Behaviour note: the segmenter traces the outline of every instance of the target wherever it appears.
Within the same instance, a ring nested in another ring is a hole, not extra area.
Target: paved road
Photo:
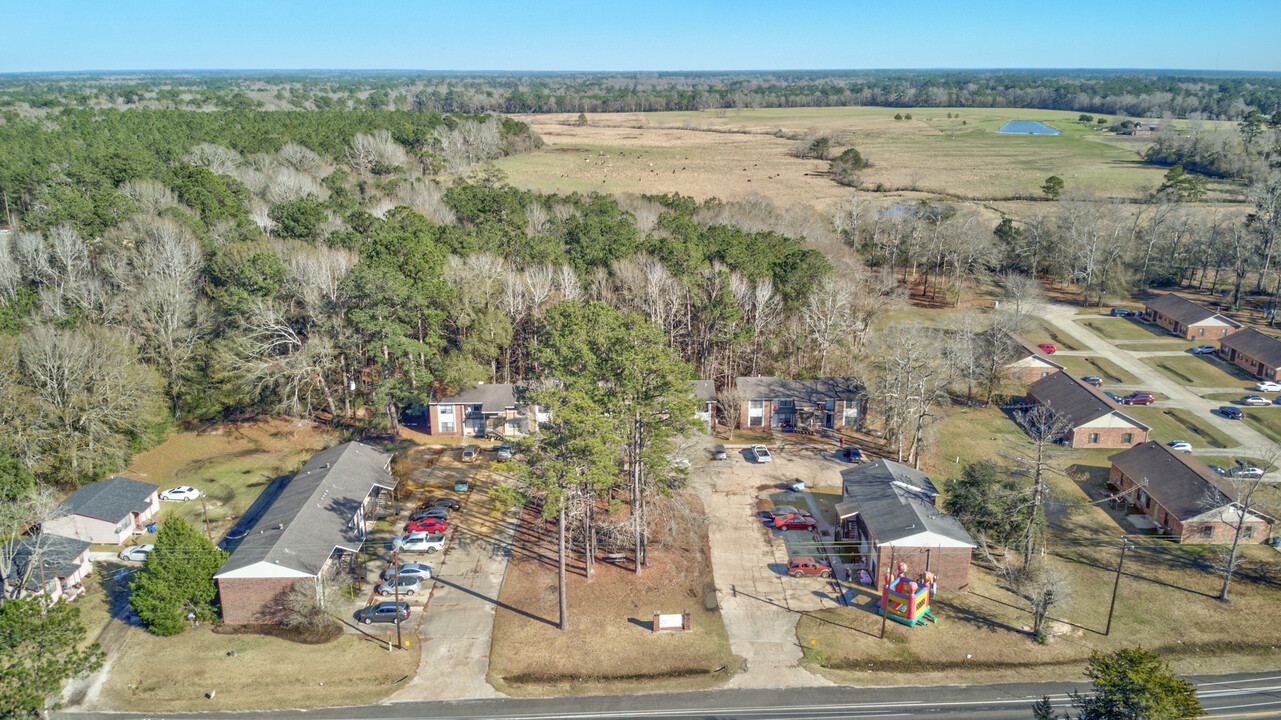
[[[1172,407],[1190,410],[1201,420],[1238,442],[1240,447],[1227,450],[1212,448],[1194,450],[1193,454],[1210,455],[1236,454],[1257,455],[1260,448],[1268,448],[1274,445],[1269,439],[1244,422],[1229,420],[1211,412],[1225,403],[1204,399],[1201,395],[1217,392],[1238,392],[1247,394],[1244,389],[1251,384],[1246,381],[1234,388],[1192,388],[1178,383],[1139,359],[1150,355],[1172,354],[1121,350],[1116,347],[1117,343],[1100,336],[1075,320],[1083,316],[1076,315],[1077,307],[1058,303],[1051,305],[1045,318],[1090,351],[1063,351],[1062,355],[1086,355],[1105,358],[1136,376],[1140,382],[1135,388],[1160,392],[1170,399],[1157,402],[1154,407]],[[1132,344],[1134,341],[1117,341],[1123,344]],[[1182,356],[1187,353],[1171,353]]]
[[[1088,691],[1087,682],[1073,683],[1017,684],[962,687],[854,688],[842,687],[726,690],[650,695],[539,699],[499,699],[446,702],[391,703],[361,707],[255,713],[144,714],[63,712],[56,716],[65,720],[133,720],[190,717],[237,720],[248,717],[287,720],[419,720],[551,720],[555,718],[624,720],[650,718],[675,720],[832,720],[891,717],[960,720],[1027,720],[1033,701],[1047,694],[1059,709],[1068,707],[1068,691]],[[1281,718],[1281,671],[1194,678],[1202,704],[1211,718]]]

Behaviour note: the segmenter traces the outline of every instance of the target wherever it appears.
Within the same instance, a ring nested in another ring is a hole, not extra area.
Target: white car
[[[767,447],[763,445],[753,445],[751,449],[754,457],[755,461],[759,463],[772,462],[772,457]]]
[[[200,498],[204,493],[190,486],[180,486],[163,491],[159,496],[159,499],[165,501],[190,501]]]
[[[1281,383],[1269,381],[1260,381],[1254,386],[1254,390],[1261,392],[1281,392]]]
[[[1227,470],[1227,476],[1236,478],[1253,479],[1261,478],[1266,473],[1262,469],[1252,465],[1238,461],[1238,465]]]
[[[1167,443],[1167,446],[1176,451],[1190,453],[1193,448],[1189,442],[1185,441],[1172,441]]]
[[[425,531],[418,531],[396,537],[392,542],[392,548],[404,552],[425,552],[430,554],[444,549],[444,533],[429,533]]]
[[[143,562],[146,558],[154,549],[154,544],[145,544],[129,547],[119,553],[118,558],[124,561],[139,562]]]
[[[1217,348],[1215,346],[1206,344],[1207,345],[1200,345],[1192,348],[1191,352],[1198,355],[1213,354],[1217,352]]]

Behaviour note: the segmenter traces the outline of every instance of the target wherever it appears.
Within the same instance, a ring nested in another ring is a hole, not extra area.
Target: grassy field
[[[421,654],[415,643],[409,651],[389,652],[385,643],[362,635],[346,635],[333,642],[320,645],[306,645],[258,635],[216,635],[208,624],[169,638],[160,638],[135,627],[114,662],[102,691],[102,699],[109,707],[151,712],[250,710],[286,707],[316,707],[373,703],[394,691],[402,680],[414,674]]]
[[[1248,407],[1241,407],[1245,415],[1244,421],[1274,442],[1281,443],[1281,410],[1276,408]]]
[[[1216,362],[1197,356],[1168,357],[1158,356],[1142,358],[1143,362],[1152,366],[1177,382],[1188,386],[1221,388],[1239,386],[1244,389],[1253,383],[1226,371]]]
[[[527,508],[517,535],[517,547],[508,566],[495,616],[488,680],[499,691],[514,695],[576,694],[701,689],[720,684],[737,672],[740,660],[733,654],[719,610],[707,610],[702,599],[714,589],[705,529],[684,538],[667,538],[669,547],[651,549],[651,563],[639,577],[626,560],[617,565],[599,560],[590,583],[583,576],[581,558],[571,558],[569,589],[571,630],[563,633],[554,626],[558,616],[555,568],[555,532],[532,507]],[[691,610],[693,631],[681,633],[653,633],[650,629],[653,611],[674,612]],[[695,513],[703,511],[697,497],[681,496]]]
[[[1068,335],[1060,329],[1047,322],[1042,322],[1039,327],[1034,327],[1023,333],[1022,337],[1035,345],[1050,343],[1056,345],[1058,350],[1069,351],[1079,351],[1087,349],[1073,341],[1072,337]]]
[[[1188,441],[1195,447],[1233,448],[1239,446],[1237,442],[1214,428],[1206,421],[1185,410],[1135,406],[1126,409],[1136,418],[1151,428],[1150,439],[1159,441],[1163,443],[1178,440]]]
[[[1028,637],[1031,619],[1024,601],[1008,590],[980,560],[971,568],[969,593],[942,593],[934,607],[940,623],[909,629],[890,622],[886,640],[878,639],[882,619],[874,613],[871,593],[861,593],[853,607],[825,610],[802,617],[796,631],[809,665],[835,681],[860,685],[885,685],[1077,679],[1091,650],[1107,651],[1139,644],[1160,651],[1183,673],[1245,670],[1280,660],[1281,627],[1274,623],[1254,624],[1246,636],[1239,632],[1241,614],[1268,613],[1281,599],[1275,550],[1256,546],[1247,547],[1245,568],[1235,583],[1230,607],[1214,599],[1220,581],[1206,566],[1210,550],[1201,546],[1177,546],[1139,533],[1102,502],[1109,456],[1119,450],[1059,451],[1052,464],[1062,472],[1051,475],[1052,497],[1047,507],[1050,562],[1067,574],[1074,593],[1068,606],[1051,612],[1049,644],[1041,646]],[[943,493],[963,462],[986,457],[1006,466],[1009,455],[1028,448],[1028,440],[1000,409],[947,407],[934,433],[938,444],[927,452],[922,465]],[[1103,636],[1120,535],[1128,534],[1137,547],[1126,558],[1111,636]],[[1170,635],[1170,627],[1181,628],[1177,638]]]
[[[1117,349],[1131,352],[1158,352],[1183,351],[1197,344],[1189,341],[1182,341],[1171,338],[1166,340],[1124,343],[1125,342],[1115,344]]]
[[[1168,337],[1167,333],[1157,326],[1122,318],[1100,317],[1092,317],[1075,320],[1102,337],[1113,340],[1150,340]]]
[[[825,177],[826,162],[789,156],[795,138],[817,133],[836,137],[843,147],[852,142],[872,165],[863,175],[866,188],[880,184],[891,191],[934,193],[977,199],[1041,196],[1039,187],[1049,175],[1063,176],[1068,189],[1136,197],[1161,184],[1164,170],[1144,164],[1138,155],[1151,141],[1147,138],[1117,137],[1095,131],[1076,120],[1077,113],[1046,110],[926,108],[912,110],[913,120],[894,120],[895,108],[862,107],[858,108],[801,108],[728,111],[590,114],[586,128],[573,125],[577,113],[521,117],[548,143],[542,150],[501,159],[497,163],[514,185],[549,191],[574,192],[682,193],[700,199],[708,197],[734,198],[757,193],[779,202],[828,205],[848,197],[848,191]],[[994,132],[1008,120],[1039,120],[1063,131],[1059,136],[1002,135]]]
[[[1067,372],[1078,378],[1091,375],[1099,376],[1105,381],[1104,390],[1110,384],[1135,384],[1139,381],[1135,376],[1121,368],[1106,358],[1097,358],[1081,356],[1068,356],[1056,355],[1054,360],[1065,366]]]

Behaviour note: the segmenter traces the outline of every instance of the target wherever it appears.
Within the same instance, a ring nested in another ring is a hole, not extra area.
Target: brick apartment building
[[[1281,341],[1253,328],[1247,328],[1220,340],[1220,356],[1255,376],[1267,380],[1276,380],[1281,363]]]
[[[337,572],[352,562],[363,544],[373,509],[393,491],[398,481],[390,472],[391,454],[357,442],[349,442],[317,453],[293,476],[243,538],[214,577],[218,585],[224,620],[229,625],[280,622],[284,617],[283,600],[297,582]]]
[[[860,380],[850,377],[821,377],[797,380],[758,376],[736,378],[735,387],[740,397],[739,429],[803,427],[835,429],[861,426],[866,412],[866,392]]]
[[[1054,360],[1037,346],[1019,336],[999,331],[992,331],[1000,335],[994,335],[993,343],[1000,343],[992,348],[997,357],[1013,357],[1004,364],[1002,373],[1006,378],[1022,385],[1029,385],[1047,376],[1064,370],[1064,366]]]
[[[1112,464],[1107,483],[1112,492],[1125,493],[1125,502],[1138,508],[1157,525],[1158,532],[1179,543],[1232,543],[1239,511],[1235,503],[1238,494],[1234,487],[1194,456],[1175,450],[1151,440],[1109,457]],[[1242,528],[1241,541],[1248,543],[1261,543],[1271,535],[1272,519],[1261,514],[1248,514]]]
[[[937,489],[924,473],[904,465],[882,459],[842,470],[843,500],[836,507],[840,523],[838,530],[844,540],[859,543],[854,552],[857,565],[869,572],[876,587],[880,587],[885,570],[905,563],[908,567],[908,575],[914,577],[927,570],[934,574],[939,589],[951,591],[968,590],[968,578],[974,541],[955,517],[943,513],[936,505]]]
[[[1147,441],[1148,427],[1128,414],[1114,401],[1101,391],[1062,371],[1047,376],[1029,386],[1027,397],[1029,403],[1045,405],[1055,414],[1067,420],[1069,427],[1064,437],[1065,443],[1074,448],[1116,448],[1129,447]]]
[[[1241,329],[1241,325],[1222,315],[1204,306],[1172,293],[1165,293],[1145,302],[1145,307],[1142,317],[1148,322],[1159,325],[1167,330],[1188,340],[1218,340],[1234,333]]]
[[[480,383],[452,395],[434,397],[428,407],[428,435],[440,437],[468,437],[494,435],[505,437],[527,435],[541,422],[546,421],[539,408],[526,401],[526,385],[505,383]]]

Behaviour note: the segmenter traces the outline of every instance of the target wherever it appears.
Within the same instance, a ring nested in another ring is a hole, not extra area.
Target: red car
[[[1150,405],[1155,401],[1155,397],[1151,393],[1135,392],[1121,398],[1121,403],[1128,405]]]
[[[1053,354],[1057,352],[1057,347],[1053,344],[1045,343],[1038,345],[1039,349],[1047,354]]]
[[[774,529],[786,529],[790,530],[794,529],[811,530],[816,529],[817,525],[816,521],[811,517],[805,517],[792,514],[776,517],[773,523]]]
[[[420,532],[435,533],[445,532],[448,528],[448,524],[445,520],[438,518],[421,518],[407,524],[405,528],[406,533]]]
[[[789,563],[788,574],[794,577],[801,577],[807,575],[816,575],[825,578],[830,577],[831,573],[831,568],[811,557],[799,557],[791,559]]]

